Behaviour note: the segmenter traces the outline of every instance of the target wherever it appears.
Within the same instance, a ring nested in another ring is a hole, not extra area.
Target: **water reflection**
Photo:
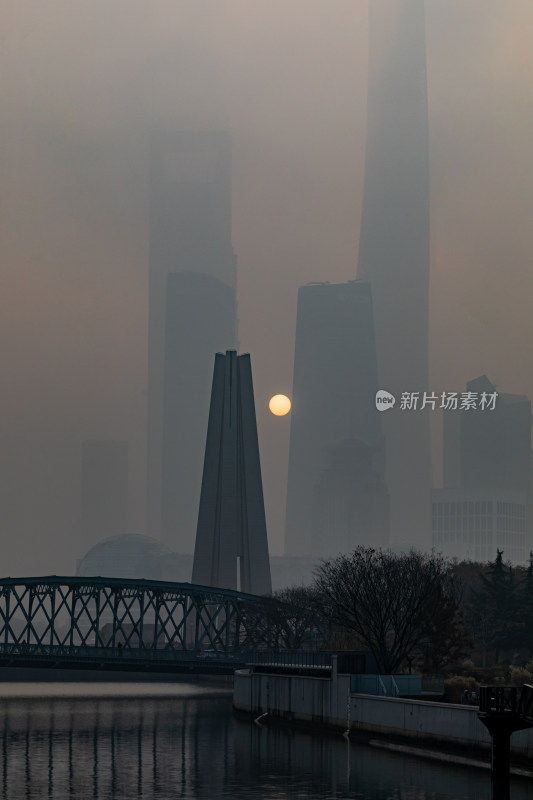
[[[312,736],[286,728],[263,727],[232,718],[230,694],[173,687],[173,697],[107,697],[0,699],[1,765],[0,775],[2,796],[6,800],[43,798],[117,800],[121,798],[208,800],[266,800],[346,798],[366,798],[370,800],[456,800],[464,798],[484,800],[490,797],[489,774],[400,756],[346,741],[340,736]],[[517,781],[512,789],[513,800],[533,800],[533,790],[526,781]]]

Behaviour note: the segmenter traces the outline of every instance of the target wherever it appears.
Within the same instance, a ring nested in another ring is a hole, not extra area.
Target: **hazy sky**
[[[271,552],[282,552],[288,419],[273,419],[266,410],[269,395],[291,389],[297,286],[312,280],[342,281],[355,277],[364,162],[366,102],[367,0],[189,0],[47,0],[5,0],[1,14],[1,140],[0,225],[2,259],[0,309],[3,402],[0,418],[0,574],[72,572],[79,511],[80,441],[89,438],[128,438],[132,471],[132,532],[144,532],[144,469],[147,335],[148,134],[152,128],[227,129],[233,133],[234,171],[233,244],[238,257],[241,350],[252,354]],[[484,371],[504,390],[533,394],[531,363],[533,272],[531,268],[533,179],[531,144],[533,140],[533,4],[528,0],[429,0],[426,4],[431,167],[431,390],[454,390]],[[370,0],[396,6],[400,0]]]

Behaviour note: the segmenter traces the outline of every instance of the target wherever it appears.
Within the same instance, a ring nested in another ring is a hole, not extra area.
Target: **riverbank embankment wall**
[[[488,749],[491,743],[488,731],[478,718],[477,707],[427,701],[359,694],[350,692],[350,676],[333,674],[331,678],[273,674],[256,674],[243,669],[235,674],[234,689],[234,707],[237,711],[257,715],[266,714],[270,717],[285,722],[313,724],[317,727],[335,728],[343,732],[348,729],[376,735],[393,736],[434,746],[445,744],[473,749]],[[511,739],[511,752],[520,758],[533,759],[533,729],[515,732]]]

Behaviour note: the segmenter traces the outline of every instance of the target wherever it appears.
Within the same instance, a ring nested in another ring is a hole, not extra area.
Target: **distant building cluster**
[[[500,548],[511,561],[524,562],[533,543],[531,428],[531,403],[525,396],[504,394],[484,376],[469,382],[464,391],[432,392],[429,386],[429,154],[424,11],[423,0],[401,3],[398,19],[391,19],[383,3],[370,3],[369,86],[366,161],[357,279],[342,283],[316,282],[301,286],[298,293],[285,530],[285,557],[277,559],[276,576],[285,575],[287,583],[308,579],[317,560],[348,552],[358,545],[435,548],[448,557],[488,561]],[[222,131],[188,132],[154,136],[152,154],[149,272],[147,471],[147,538],[128,537],[127,442],[87,442],[82,449],[82,549],[90,551],[79,564],[80,574],[137,572],[130,577],[177,577],[192,569],[195,582],[261,593],[272,591],[249,356],[238,356],[237,263],[231,240],[231,139]],[[444,421],[444,487],[433,489],[429,412],[442,413]]]

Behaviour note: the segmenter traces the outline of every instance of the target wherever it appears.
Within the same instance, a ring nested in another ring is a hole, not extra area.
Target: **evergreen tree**
[[[487,573],[479,572],[480,588],[472,588],[468,611],[468,617],[472,630],[472,634],[483,652],[483,666],[486,666],[486,652],[494,652],[494,661],[498,664],[502,653],[522,646],[524,637],[524,623],[521,619],[520,584],[516,579],[515,572],[510,564],[505,564],[503,560],[503,551],[498,550],[495,562],[489,562]]]
[[[518,596],[519,604],[519,608],[518,612],[520,620],[523,625],[523,638],[521,643],[521,647],[527,648],[529,657],[533,657],[533,552],[530,551],[529,558],[529,564],[520,585],[520,591]]]

